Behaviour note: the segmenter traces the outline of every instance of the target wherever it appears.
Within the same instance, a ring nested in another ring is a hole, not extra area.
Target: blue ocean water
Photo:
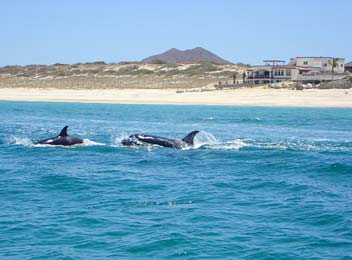
[[[257,259],[352,259],[352,109],[292,108],[198,106],[127,105],[18,102],[0,102],[0,259]],[[119,145],[122,138],[134,133],[145,133],[180,138],[193,130],[202,130],[197,138],[195,149],[181,150],[153,147],[130,148]],[[73,148],[38,146],[33,142],[58,134],[64,125],[69,125],[69,134],[85,138],[85,144]]]

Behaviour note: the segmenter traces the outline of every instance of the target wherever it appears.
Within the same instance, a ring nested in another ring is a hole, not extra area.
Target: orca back
[[[198,131],[192,131],[192,132],[185,136],[182,140],[183,141],[189,145],[194,145],[194,140],[195,136],[200,132]]]
[[[59,145],[68,146],[77,144],[81,144],[83,143],[83,139],[78,138],[70,136],[67,134],[67,130],[68,126],[65,126],[61,131],[59,135],[55,137],[42,140],[36,143],[36,144],[55,145]]]

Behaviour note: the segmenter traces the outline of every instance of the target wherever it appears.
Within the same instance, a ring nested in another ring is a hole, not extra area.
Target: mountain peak
[[[193,49],[191,50],[203,51],[207,51],[207,50],[201,47],[196,47]]]
[[[172,48],[167,51],[168,52],[179,52],[181,51],[176,48]]]
[[[156,61],[162,61],[173,64],[176,63],[187,63],[204,62],[208,62],[220,64],[228,64],[231,63],[221,58],[207,50],[201,47],[197,47],[192,49],[182,51],[175,48],[172,48],[167,51],[160,54],[154,55],[146,58],[141,61],[144,63],[152,63]]]

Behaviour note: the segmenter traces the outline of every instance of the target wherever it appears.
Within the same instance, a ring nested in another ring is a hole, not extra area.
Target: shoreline
[[[315,89],[310,89],[302,91],[283,89],[251,88],[246,88],[223,90],[196,92],[190,92],[176,93],[177,89],[68,89],[36,88],[0,88],[0,101],[20,101],[63,102],[94,103],[125,104],[144,104],[177,105],[212,105],[235,106],[258,106],[281,107],[329,107],[352,108],[352,89],[329,89],[325,90]]]

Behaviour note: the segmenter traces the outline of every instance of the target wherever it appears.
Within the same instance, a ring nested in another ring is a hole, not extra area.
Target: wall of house
[[[331,72],[332,70],[333,58],[323,57],[297,57],[296,60],[296,65],[302,67],[318,67],[323,71]],[[336,65],[338,65],[334,68],[334,72],[339,73],[343,73],[345,69],[344,68],[344,59],[342,59],[338,58],[336,61]]]
[[[275,78],[285,78],[289,77],[290,79],[291,75],[291,69],[287,68],[274,68],[272,71],[274,79]]]
[[[299,74],[299,70],[297,69],[291,69],[291,80],[296,80],[298,78]]]

